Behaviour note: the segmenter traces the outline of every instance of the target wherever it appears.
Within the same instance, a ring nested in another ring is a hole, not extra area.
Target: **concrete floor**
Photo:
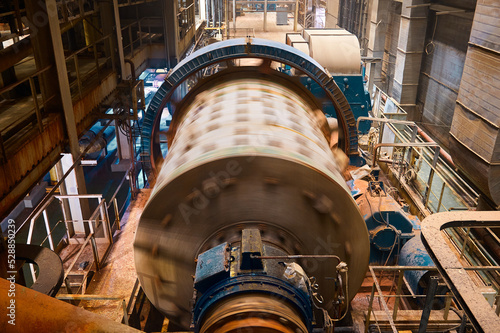
[[[294,32],[293,28],[294,22],[292,13],[289,13],[288,18],[288,25],[276,25],[276,12],[267,12],[267,20],[266,31],[264,31],[264,13],[258,13],[245,13],[245,15],[236,18],[236,34],[234,33],[232,21],[230,24],[230,32],[231,38],[241,38],[245,37],[249,34],[254,37],[259,38],[267,39],[283,43],[286,43],[286,33],[290,32]],[[298,32],[302,31],[302,27],[298,24]]]

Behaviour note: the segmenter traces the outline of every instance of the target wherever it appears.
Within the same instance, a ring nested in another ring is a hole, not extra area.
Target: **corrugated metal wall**
[[[450,144],[451,152],[455,162],[493,202],[496,207],[500,206],[500,19],[500,2],[496,0],[478,0],[462,77],[452,122]]]
[[[385,41],[384,54],[382,61],[382,81],[383,83],[381,88],[392,95],[393,82],[396,64],[396,60],[399,36],[401,20],[401,10],[402,4],[398,2],[393,1],[388,9],[390,13],[389,16],[389,24],[387,29],[387,33]]]
[[[472,11],[468,16],[441,15],[437,16],[435,11],[430,11],[428,22],[426,40],[426,50],[423,57],[417,99],[417,104],[421,113],[422,127],[445,147],[449,147],[449,133],[450,129],[463,70],[472,23],[475,0],[461,2],[460,6]]]

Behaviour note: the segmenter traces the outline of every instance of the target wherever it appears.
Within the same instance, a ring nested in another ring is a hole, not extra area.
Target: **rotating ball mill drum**
[[[207,325],[207,320],[216,321],[221,318],[218,310],[246,305],[253,311],[261,311],[272,318],[271,309],[282,309],[283,313],[296,314],[298,331],[308,330],[311,324],[294,302],[286,297],[269,297],[276,294],[261,283],[235,293],[217,294],[218,302],[203,303],[200,310],[202,293],[194,287],[194,281],[201,273],[195,261],[200,255],[224,245],[229,253],[244,253],[245,244],[244,230],[254,233],[261,243],[255,253],[263,255],[316,255],[335,254],[348,265],[349,275],[342,290],[349,302],[361,285],[368,265],[369,249],[368,233],[365,224],[340,172],[338,164],[329,146],[330,131],[325,117],[313,96],[297,81],[286,75],[276,72],[264,74],[255,66],[234,70],[223,71],[197,84],[176,109],[168,135],[169,151],[149,200],[141,216],[134,245],[136,269],[142,287],[151,302],[173,322],[186,330],[193,325],[196,332]],[[338,275],[335,259],[307,258],[297,262],[309,277],[314,276],[324,301],[322,305],[334,318],[339,314],[334,302],[335,287],[332,279]],[[280,277],[277,260],[261,260],[268,272],[242,271],[230,269],[229,258],[221,270],[227,272],[209,284],[227,283],[223,290],[235,290],[231,283],[236,278],[254,278],[265,275]],[[243,327],[249,323],[234,321],[232,325]],[[251,283],[245,279],[239,286]],[[294,285],[284,280],[284,286]]]

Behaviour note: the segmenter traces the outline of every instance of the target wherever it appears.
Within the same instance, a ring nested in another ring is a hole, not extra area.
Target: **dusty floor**
[[[241,38],[249,35],[252,37],[267,39],[283,43],[286,43],[286,32],[294,32],[294,24],[292,15],[289,12],[288,19],[288,25],[276,25],[276,13],[270,11],[267,15],[267,20],[266,31],[264,31],[264,13],[247,13],[243,16],[236,17],[236,35],[233,29],[233,23],[230,21],[230,34],[231,38]],[[298,31],[302,31],[302,27],[298,25]]]
[[[121,221],[121,230],[117,230],[114,234],[114,244],[109,253],[100,270],[94,274],[86,292],[88,294],[120,298],[120,300],[106,300],[82,301],[79,305],[92,312],[100,314],[114,321],[121,321],[123,316],[123,310],[121,306],[123,298],[128,303],[132,291],[137,278],[134,264],[133,243],[138,222],[142,209],[147,201],[151,191],[147,189],[142,189],[136,199],[131,202]],[[66,292],[62,288],[61,292]]]

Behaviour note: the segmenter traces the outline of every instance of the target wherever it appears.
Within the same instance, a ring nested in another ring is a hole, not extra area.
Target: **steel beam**
[[[121,23],[120,20],[118,4],[118,0],[113,0],[113,6],[115,25],[117,41],[118,57],[119,57],[120,71],[121,78],[123,81],[126,77],[125,76],[125,62],[122,37]]]
[[[12,67],[22,60],[27,57],[33,53],[33,49],[30,37],[27,37],[22,40],[4,49],[0,50],[0,59],[3,59],[0,63],[0,73]]]
[[[434,300],[436,291],[437,289],[439,278],[435,276],[431,276],[430,279],[430,284],[428,288],[427,294],[424,305],[424,308],[422,312],[419,328],[418,332],[421,333],[425,333],[427,330],[427,326],[429,321],[429,317],[432,309],[432,305]]]
[[[442,230],[452,227],[499,227],[500,217],[499,212],[489,211],[474,212],[470,211],[462,211],[458,212],[437,213],[428,217],[422,221],[422,231],[421,235],[423,244],[436,265],[439,271],[447,283],[455,297],[465,312],[477,332],[500,332],[500,319],[481,293],[460,262],[456,254],[448,245]]]

